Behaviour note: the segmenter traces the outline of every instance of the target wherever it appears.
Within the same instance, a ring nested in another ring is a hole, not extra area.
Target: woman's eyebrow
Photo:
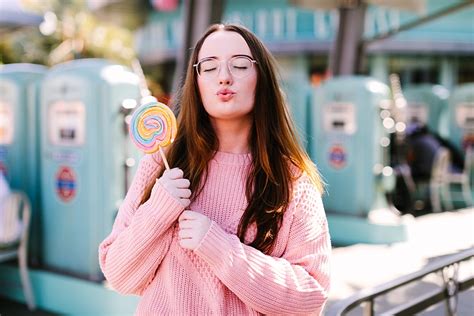
[[[204,57],[198,60],[212,59],[218,59],[218,57],[216,56],[206,56],[208,57]]]
[[[245,54],[234,54],[236,55],[232,55],[231,58],[236,57],[247,57],[251,59],[252,59],[254,58],[249,55]],[[198,60],[214,59],[219,59],[219,57],[215,56],[206,56],[208,57],[204,57]]]
[[[254,58],[246,54],[235,54],[237,55],[232,55],[232,57],[247,57],[251,59],[252,59]]]

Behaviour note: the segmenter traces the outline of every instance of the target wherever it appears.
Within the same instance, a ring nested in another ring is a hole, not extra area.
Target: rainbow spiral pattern
[[[133,113],[129,130],[130,136],[135,145],[144,152],[149,154],[158,151],[162,147],[167,146],[173,142],[176,136],[177,128],[176,117],[169,107],[162,103],[156,101],[152,101],[142,105]]]

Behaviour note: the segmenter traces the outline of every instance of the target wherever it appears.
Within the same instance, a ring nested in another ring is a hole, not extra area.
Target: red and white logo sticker
[[[329,150],[329,155],[328,153],[329,162],[332,167],[336,169],[341,169],[346,166],[347,158],[347,153],[345,149],[342,145],[338,144],[334,144]]]
[[[64,202],[69,202],[75,197],[77,188],[77,180],[75,174],[71,168],[66,166],[61,166],[56,174],[56,192],[60,199]]]

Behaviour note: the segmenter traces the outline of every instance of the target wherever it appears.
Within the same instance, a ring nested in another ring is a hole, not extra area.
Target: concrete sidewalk
[[[330,310],[331,306],[337,302],[350,296],[363,289],[371,288],[399,277],[419,270],[427,264],[437,259],[469,248],[474,247],[474,208],[427,215],[414,218],[409,230],[409,237],[407,241],[390,245],[375,245],[359,244],[346,247],[334,248],[333,253],[332,288],[326,311]],[[400,289],[377,302],[379,308],[392,307],[404,302],[418,294],[423,293],[428,289],[433,288],[442,281],[441,276],[437,275],[432,275],[426,277],[414,286]],[[458,309],[458,315],[474,315],[474,293],[472,289],[460,295],[460,305]],[[474,264],[472,260],[461,265],[459,273],[460,277],[474,274]],[[445,315],[444,304],[439,308],[434,308],[427,315]],[[349,315],[361,315],[360,311]]]

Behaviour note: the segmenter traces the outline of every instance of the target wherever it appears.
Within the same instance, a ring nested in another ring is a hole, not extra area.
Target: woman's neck
[[[220,120],[218,121],[213,121],[212,124],[213,126],[219,141],[219,151],[223,152],[239,154],[246,153],[250,152],[249,145],[249,137],[251,126],[250,120],[240,121],[226,121]]]

